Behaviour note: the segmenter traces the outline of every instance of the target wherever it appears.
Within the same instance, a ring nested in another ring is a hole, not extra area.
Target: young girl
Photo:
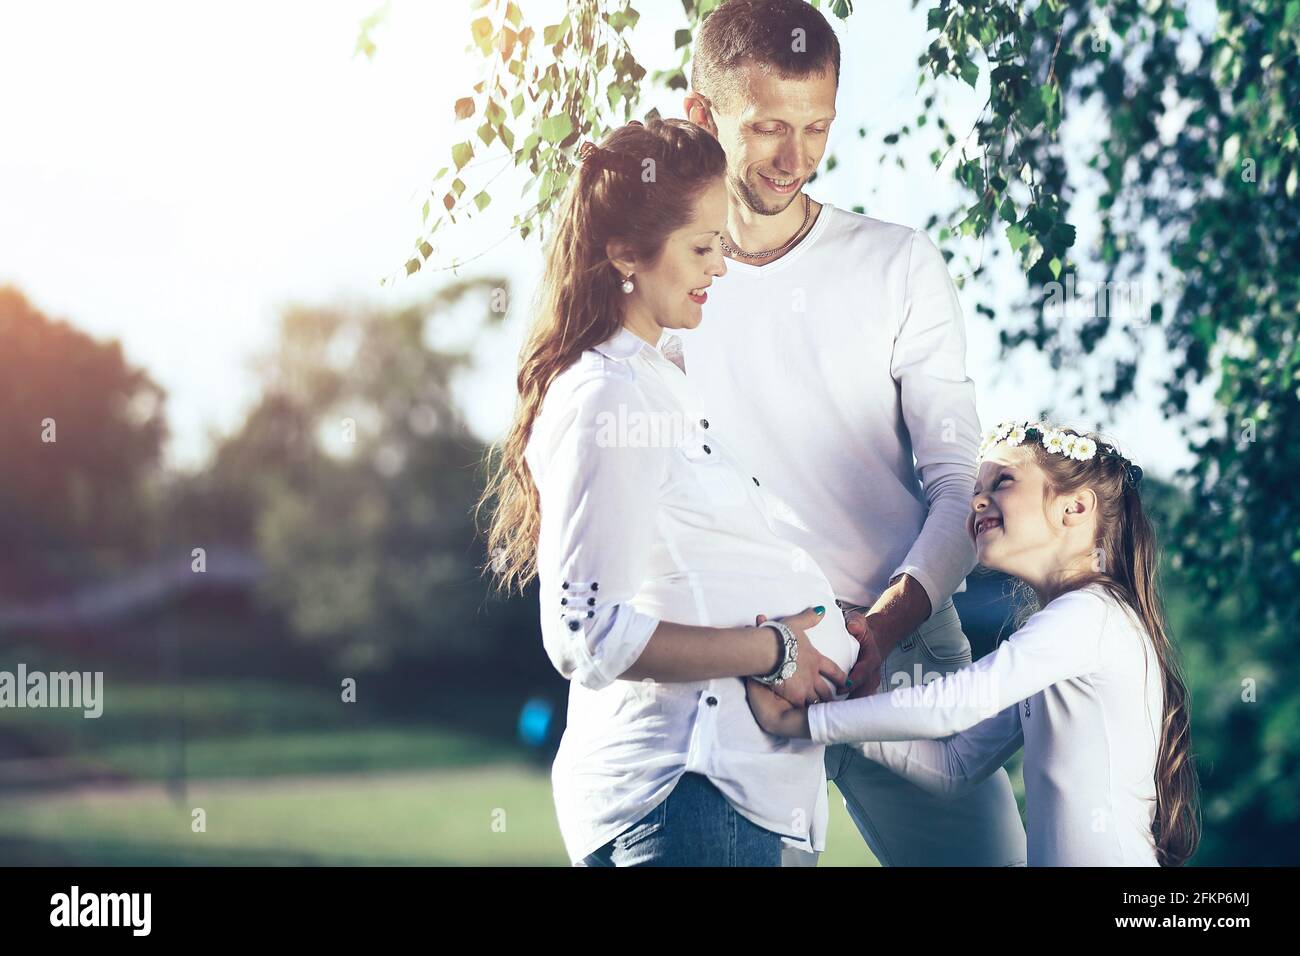
[[[773,734],[825,743],[858,742],[862,753],[933,793],[955,797],[993,772],[1023,745],[1029,866],[1145,866],[1182,864],[1193,854],[1199,839],[1196,774],[1191,757],[1187,695],[1169,638],[1156,588],[1157,547],[1137,490],[1142,471],[1097,436],[1035,423],[1004,423],[984,438],[968,526],[981,564],[1017,577],[1036,592],[1041,609],[995,651],[975,663],[924,686],[901,687],[887,694],[794,707],[755,682],[746,682],[750,704],[760,725]]]

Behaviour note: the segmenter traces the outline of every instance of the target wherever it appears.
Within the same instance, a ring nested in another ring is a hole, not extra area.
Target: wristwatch
[[[785,680],[796,674],[797,666],[798,643],[796,636],[788,626],[779,621],[767,621],[758,626],[773,628],[782,639],[783,651],[783,656],[776,668],[771,674],[755,677],[757,681],[769,686],[778,686]]]

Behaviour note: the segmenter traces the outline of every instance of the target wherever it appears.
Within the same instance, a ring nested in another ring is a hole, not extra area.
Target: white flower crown
[[[1138,487],[1144,474],[1140,467],[1132,463],[1112,445],[1106,444],[1099,446],[1093,439],[1070,430],[1040,422],[1018,422],[1006,421],[987,432],[982,440],[976,460],[981,462],[993,447],[1003,442],[1012,447],[1018,446],[1027,441],[1037,441],[1051,454],[1059,454],[1078,461],[1089,461],[1099,453],[1118,460],[1125,466],[1125,483],[1131,487]]]
[[[980,461],[996,445],[1004,441],[1013,448],[1027,441],[1038,441],[1049,453],[1058,454],[1080,461],[1090,460],[1098,453],[1098,446],[1094,440],[1064,428],[1050,426],[1040,422],[1015,422],[1007,421],[1000,424],[986,433],[981,444],[978,455]],[[1104,446],[1103,450],[1120,457],[1112,446]]]

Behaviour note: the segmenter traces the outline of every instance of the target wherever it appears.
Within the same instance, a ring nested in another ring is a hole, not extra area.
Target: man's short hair
[[[738,68],[747,61],[784,78],[803,77],[831,69],[838,85],[840,62],[840,50],[837,37],[823,14],[804,0],[726,0],[705,18],[696,39],[691,79],[693,89],[707,97],[717,108],[730,109],[730,98],[738,89]]]

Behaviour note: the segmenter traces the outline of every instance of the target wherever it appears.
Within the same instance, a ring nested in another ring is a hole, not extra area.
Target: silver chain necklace
[[[764,258],[785,250],[801,235],[809,220],[811,208],[810,196],[804,192],[805,204],[805,214],[802,224],[793,236],[782,245],[772,250],[754,253],[748,253],[733,247],[725,238],[720,236],[722,246],[726,252],[735,257],[750,259]]]

